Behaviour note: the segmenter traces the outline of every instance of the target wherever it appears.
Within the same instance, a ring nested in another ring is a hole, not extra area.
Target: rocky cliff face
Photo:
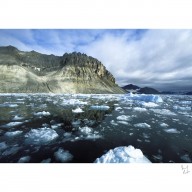
[[[18,93],[16,92],[31,93],[39,93],[43,92],[46,93],[50,92],[55,93],[124,93],[124,91],[115,83],[115,79],[111,73],[107,71],[103,64],[96,59],[85,54],[77,53],[75,52],[70,54],[66,53],[60,57],[58,56],[41,54],[34,51],[28,52],[19,51],[17,48],[10,46],[6,47],[0,47],[0,92],[11,92]]]

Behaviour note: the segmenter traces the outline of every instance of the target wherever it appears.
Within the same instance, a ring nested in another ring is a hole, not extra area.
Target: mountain
[[[115,82],[115,78],[113,76],[105,67],[101,62],[96,59],[85,54],[77,53],[76,52],[70,53],[66,53],[62,56],[47,55],[39,53],[35,51],[27,52],[21,51],[11,45],[6,47],[0,47],[0,92],[3,93],[12,92],[19,93],[17,92],[30,93],[50,93],[104,93],[124,93],[124,90],[119,87]]]
[[[153,88],[147,87],[142,87],[144,88],[140,88],[138,91],[138,93],[145,94],[160,94],[160,92]]]
[[[122,87],[122,89],[127,90],[134,90],[139,89],[141,88],[137,86],[132,84],[128,84],[128,85]]]
[[[141,88],[137,86],[132,84],[128,84],[128,85],[122,87],[122,89],[123,89],[127,92],[131,92],[141,94],[160,94],[162,93],[153,88],[149,87],[145,87]]]

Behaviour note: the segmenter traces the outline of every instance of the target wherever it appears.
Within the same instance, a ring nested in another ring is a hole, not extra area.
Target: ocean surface
[[[0,94],[0,163],[25,163],[92,163],[111,149],[118,147],[131,145],[141,150],[146,157],[153,163],[192,163],[192,96],[176,95],[163,95],[159,96],[147,95],[135,95],[131,94],[123,95],[108,95],[60,94]]]

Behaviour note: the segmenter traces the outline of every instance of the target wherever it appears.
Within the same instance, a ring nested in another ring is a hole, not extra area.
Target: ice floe
[[[5,136],[9,137],[13,137],[21,134],[22,133],[24,132],[22,131],[21,131],[17,130],[19,131],[15,131],[7,132],[6,131]]]
[[[145,107],[150,107],[148,108],[152,107],[156,107],[160,105],[157,104],[152,102],[142,102],[144,101],[140,102],[141,105]]]
[[[41,112],[34,113],[34,115],[39,116],[50,116],[51,115],[50,112],[43,111]]]
[[[160,126],[163,127],[168,127],[169,125],[165,123],[160,123]]]
[[[25,157],[21,157],[18,161],[18,163],[26,163],[30,161],[31,157],[29,156],[23,156]]]
[[[131,124],[126,121],[117,121],[117,123],[126,125],[130,125]]]
[[[146,112],[148,110],[146,108],[136,107],[132,108],[136,111],[142,112]]]
[[[104,105],[99,105],[101,106],[97,105],[90,106],[90,109],[93,110],[107,110],[111,107]]]
[[[165,132],[170,133],[180,133],[180,131],[178,131],[178,130],[174,128],[169,128],[171,129],[164,129]]]
[[[10,128],[18,126],[23,124],[25,122],[10,122],[10,123],[3,125],[0,127]]]
[[[22,147],[14,146],[12,147],[7,149],[1,154],[4,156],[13,155],[17,153],[21,148]]]
[[[163,102],[162,98],[160,96],[156,95],[152,95],[138,94],[134,94],[130,93],[125,96],[124,97],[124,98],[132,100],[136,100],[150,102],[159,103]]]
[[[170,116],[174,115],[172,116],[177,115],[175,113],[170,111],[171,110],[165,109],[149,109],[155,113],[162,115],[172,115]]]
[[[188,163],[192,163],[192,159],[190,158],[188,154],[186,154],[180,157],[180,158],[186,162]]]
[[[1,142],[0,145],[0,151],[2,150],[6,150],[4,149],[8,148],[8,145],[4,142]]]
[[[86,126],[84,127],[79,128],[80,132],[87,134],[89,134],[94,130],[91,128]]]
[[[84,112],[81,108],[77,107],[77,108],[71,111],[74,113],[80,113]]]
[[[149,160],[145,157],[140,149],[135,149],[133,146],[129,145],[128,147],[124,146],[118,147],[114,149],[109,150],[108,152],[95,160],[95,163],[151,163],[150,160]]]
[[[72,160],[73,159],[73,155],[68,151],[61,148],[59,148],[54,154],[55,157],[57,161],[62,162],[67,162]]]
[[[62,104],[63,105],[87,105],[87,102],[81,101],[78,99],[68,99],[70,100],[65,99]]]
[[[191,107],[186,107],[176,106],[177,105],[173,106],[173,109],[178,110],[187,111],[191,111]]]
[[[51,158],[47,158],[49,159],[45,159],[40,162],[42,163],[50,163],[51,162]]]
[[[25,139],[26,143],[30,144],[41,145],[46,144],[51,141],[56,139],[58,136],[58,135],[55,130],[54,130],[50,128],[40,128],[36,129],[33,129],[26,134],[25,136],[26,140]]]
[[[131,119],[131,117],[126,115],[120,115],[122,116],[118,116],[117,119],[117,120],[122,121],[130,121]]]
[[[111,120],[110,123],[115,126],[119,125],[117,124],[119,123],[117,123],[113,120]]]
[[[149,124],[145,123],[138,123],[133,125],[135,126],[133,127],[146,128],[150,128],[151,126]]]

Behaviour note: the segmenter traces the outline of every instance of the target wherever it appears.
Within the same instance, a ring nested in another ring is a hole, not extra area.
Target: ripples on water
[[[136,98],[128,97],[124,95],[80,95],[28,94],[0,94],[0,162],[42,162],[46,163],[55,162],[76,162],[81,163],[90,162],[94,162],[96,158],[100,157],[110,149],[121,146],[126,146],[131,145],[142,150],[143,154],[152,162],[176,162],[174,163],[192,162],[192,97],[190,96],[161,95],[163,102],[154,101],[149,99]]]

